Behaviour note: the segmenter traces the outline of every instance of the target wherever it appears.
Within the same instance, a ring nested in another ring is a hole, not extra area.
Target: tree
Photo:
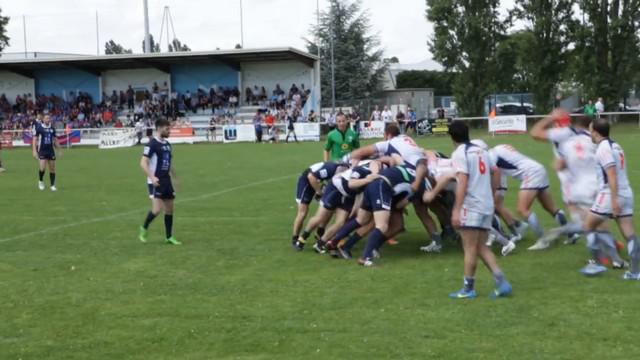
[[[396,56],[394,56],[390,58],[385,58],[384,61],[385,63],[390,64],[398,64],[400,63],[399,60]]]
[[[160,44],[155,42],[152,34],[149,35],[150,48],[150,52],[152,53],[157,52],[161,52],[160,45]],[[143,38],[142,45],[143,53],[145,50],[145,41]]]
[[[640,68],[640,52],[639,39],[637,33],[640,27],[640,0],[583,0],[578,3],[583,16],[583,21],[576,22],[574,36],[576,42],[574,56],[576,63],[574,67],[574,77],[583,87],[583,95],[589,98],[602,97],[609,109],[617,107],[618,101],[624,98],[633,85],[635,76]]]
[[[185,44],[183,44],[176,38],[169,44],[168,49],[169,52],[184,51],[191,51],[191,49]]]
[[[459,73],[454,84],[454,94],[462,116],[477,116],[483,113],[485,99],[494,86],[496,75],[497,77],[496,48],[504,33],[505,27],[498,14],[500,0],[426,0],[427,6],[426,17],[434,26],[434,34],[429,42],[429,47],[436,61],[442,64],[446,71],[455,71]]]
[[[458,73],[450,72],[419,70],[411,70],[409,71],[401,71],[396,77],[396,86],[398,89],[409,88],[434,88],[434,96],[448,96],[453,94],[453,85]]]
[[[319,26],[312,26],[311,35],[319,37],[319,44],[310,43],[307,48],[310,53],[317,54],[320,46],[322,98],[324,106],[331,104],[332,95],[331,78],[331,45],[333,41],[335,70],[335,92],[337,101],[346,100],[361,99],[369,94],[374,94],[382,89],[382,77],[387,66],[383,61],[383,52],[379,47],[379,41],[376,35],[370,34],[369,15],[366,11],[361,11],[361,0],[329,0],[329,9],[321,12]]]
[[[571,38],[570,32],[573,14],[573,6],[576,0],[516,0],[515,5],[511,12],[512,16],[524,23],[527,34],[525,41],[519,42],[519,55],[524,58],[522,64],[531,78],[536,80],[529,83],[531,90],[534,95],[536,112],[545,113],[552,109],[554,96],[558,85],[567,68],[567,53]]]
[[[505,36],[498,44],[496,51],[496,62],[497,75],[494,82],[494,92],[516,93],[531,92],[534,77],[531,72],[531,58],[528,53],[531,41],[534,41],[532,31],[525,31],[516,32]]]
[[[0,8],[0,51],[1,53],[3,49],[9,45],[9,41],[10,39],[6,34],[6,29],[10,18],[5,16],[2,16],[2,11]]]
[[[109,40],[109,41],[105,43],[105,53],[106,55],[117,54],[132,54],[132,50],[130,49],[124,49],[124,47],[113,40]]]

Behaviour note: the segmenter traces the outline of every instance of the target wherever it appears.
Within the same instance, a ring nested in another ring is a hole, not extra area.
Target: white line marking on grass
[[[66,229],[83,225],[101,222],[115,219],[135,214],[149,209],[148,205],[147,207],[103,217],[94,218],[73,223],[55,226],[11,237],[0,239],[0,243],[3,243],[11,241],[60,230]],[[184,199],[177,199],[175,203],[182,203],[196,201],[222,195],[232,192],[281,180],[295,176],[296,175],[288,175],[237,186],[214,192]]]

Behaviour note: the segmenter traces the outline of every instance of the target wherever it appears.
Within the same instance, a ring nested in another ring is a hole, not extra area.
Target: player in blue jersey
[[[173,216],[175,193],[172,180],[177,181],[175,169],[173,165],[172,150],[171,144],[167,140],[170,133],[170,124],[168,120],[164,119],[160,119],[156,121],[156,128],[157,136],[151,139],[149,143],[144,147],[143,155],[140,162],[140,165],[153,187],[153,197],[152,208],[149,212],[139,232],[139,240],[145,243],[148,239],[148,229],[151,223],[161,211],[164,211],[164,219],[166,235],[166,243],[173,245],[182,245],[173,235]]]
[[[45,189],[45,184],[43,180],[46,169],[48,166],[51,186],[51,191],[58,191],[55,184],[56,180],[56,170],[55,165],[56,155],[55,150],[60,149],[56,134],[55,128],[52,126],[50,116],[47,115],[43,117],[42,123],[35,122],[33,127],[32,150],[34,158],[39,161],[39,181],[38,186],[41,191]]]
[[[303,171],[299,177],[297,183],[296,191],[297,213],[293,225],[292,247],[297,250],[303,250],[306,239],[300,238],[300,232],[302,229],[304,221],[308,213],[310,203],[315,198],[321,200],[323,193],[323,182],[328,181],[335,175],[348,169],[348,164],[335,162],[320,162],[312,165]],[[324,232],[324,228],[318,228],[317,233],[320,238]]]

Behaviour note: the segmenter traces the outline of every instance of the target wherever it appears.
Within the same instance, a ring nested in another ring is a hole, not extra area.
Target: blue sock
[[[504,282],[505,278],[504,274],[501,270],[497,270],[494,274],[493,272],[493,276],[496,286],[497,287],[498,287]]]
[[[474,278],[472,277],[467,277],[465,276],[463,281],[464,285],[464,290],[467,292],[474,290]]]
[[[357,218],[356,220],[355,218],[350,220],[341,227],[336,233],[333,240],[336,243],[348,236],[351,232],[357,229],[362,226],[357,222]]]
[[[385,237],[383,233],[379,229],[375,228],[369,235],[365,249],[363,254],[363,258],[373,258],[373,251],[379,248],[385,241]]]
[[[343,249],[349,251],[353,248],[361,238],[361,236],[356,232],[352,234],[351,234],[348,239],[346,243],[344,244]]]
[[[532,213],[528,216],[527,221],[530,227],[534,233],[538,238],[542,237],[544,235],[544,231],[541,226],[539,222],[536,214],[532,212]]]
[[[441,245],[442,241],[441,234],[437,233],[432,233],[431,236],[432,241],[439,245]]]
[[[596,235],[599,242],[604,246],[605,252],[612,260],[618,263],[622,263],[623,259],[619,256],[613,236],[608,232],[597,232]]]
[[[597,234],[594,232],[590,232],[586,234],[586,242],[588,250],[592,258],[599,264],[600,264],[600,252],[601,254],[600,248],[598,243]]]

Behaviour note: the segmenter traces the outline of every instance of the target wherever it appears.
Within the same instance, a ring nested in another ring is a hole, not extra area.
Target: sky
[[[150,32],[159,40],[164,7],[169,5],[176,37],[195,51],[202,50],[229,49],[241,42],[240,21],[240,2],[243,2],[244,30],[244,48],[258,48],[284,46],[305,49],[305,39],[314,40],[309,31],[310,25],[316,22],[316,0],[149,0]],[[99,51],[103,55],[105,42],[112,39],[135,52],[141,52],[144,35],[143,0],[21,0],[7,1],[0,5],[3,15],[11,18],[7,29],[11,44],[4,52],[24,52],[23,15],[26,21],[27,51],[85,54],[94,54],[98,51],[96,31],[96,10],[98,14]],[[368,10],[372,27],[371,31],[377,34],[387,57],[396,56],[404,64],[418,63],[431,58],[427,42],[432,33],[432,27],[425,19],[426,0],[362,0],[362,8]],[[327,6],[328,0],[319,0],[321,10]],[[166,31],[162,39],[166,50]]]

